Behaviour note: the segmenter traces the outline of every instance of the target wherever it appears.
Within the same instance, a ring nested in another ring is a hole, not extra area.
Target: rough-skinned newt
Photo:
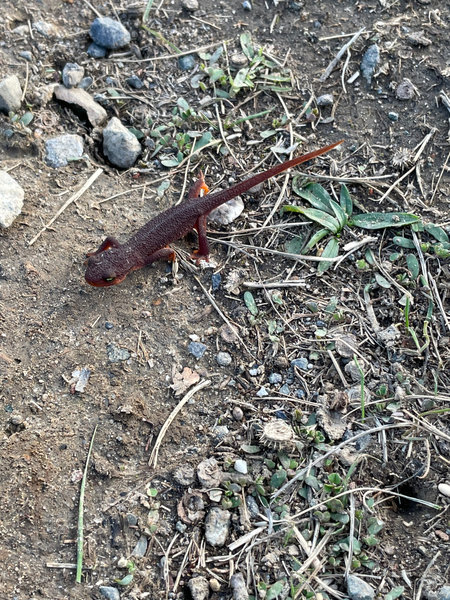
[[[187,199],[180,204],[170,208],[150,220],[126,242],[121,244],[113,237],[107,237],[97,250],[89,255],[85,277],[88,284],[99,287],[111,286],[122,282],[130,272],[150,264],[159,259],[174,260],[176,254],[167,245],[182,237],[194,228],[198,231],[199,249],[196,253],[196,259],[204,258],[208,260],[209,250],[206,234],[206,216],[215,208],[238,196],[264,181],[290,168],[319,156],[341,144],[342,140],[327,146],[277,165],[264,172],[255,175],[227,189],[209,194],[202,173],[190,190]]]

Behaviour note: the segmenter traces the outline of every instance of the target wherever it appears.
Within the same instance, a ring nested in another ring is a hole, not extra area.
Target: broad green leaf
[[[274,136],[277,133],[276,130],[266,130],[259,133],[260,137],[264,139]]]
[[[244,294],[244,301],[248,309],[253,316],[256,316],[259,312],[255,301],[253,296],[251,292],[247,291]]]
[[[308,184],[302,188],[298,186],[299,175],[293,178],[293,191],[298,195],[309,202],[313,207],[334,216],[334,212],[331,207],[331,198],[324,188],[318,184]]]
[[[211,142],[212,136],[212,132],[208,131],[206,131],[199,140],[196,141],[194,147],[194,152],[197,151]]]
[[[161,160],[161,164],[166,167],[171,167],[178,166],[180,161],[178,159],[174,158],[167,158]]]
[[[339,242],[333,236],[329,241],[324,250],[322,254],[322,258],[337,258],[339,251]],[[323,273],[327,271],[331,267],[333,263],[328,261],[324,261],[319,263],[318,269],[318,273]]]
[[[377,273],[375,274],[375,278],[379,286],[384,288],[387,289],[391,288],[392,284],[385,278],[381,275],[381,274]]]
[[[293,254],[300,254],[304,243],[303,237],[298,236],[294,236],[294,237],[286,242],[285,246],[286,252]]]
[[[349,522],[350,518],[348,514],[346,513],[333,513],[332,512],[331,517],[332,520],[342,524],[346,524]]]
[[[27,126],[30,124],[34,117],[33,113],[32,113],[28,111],[23,114],[19,121],[22,125],[26,127]]]
[[[284,581],[280,580],[270,586],[265,596],[265,600],[276,600],[280,595],[283,591],[285,585]]]
[[[211,66],[215,64],[219,59],[223,52],[223,47],[221,44],[212,55],[209,60],[209,65]]]
[[[408,213],[365,213],[353,216],[349,223],[351,225],[371,230],[382,229],[392,227],[399,227],[415,223],[420,220],[418,216]]]
[[[310,250],[319,242],[330,233],[328,229],[321,229],[314,234],[306,245],[304,249],[305,254]]]
[[[304,482],[313,489],[317,491],[320,490],[321,486],[317,478],[311,475],[309,475],[305,477]]]
[[[163,197],[165,191],[169,188],[170,184],[170,182],[167,178],[166,180],[163,180],[157,189],[157,193],[158,197]]]
[[[394,236],[393,239],[393,243],[400,247],[409,249],[413,249],[415,248],[414,243],[412,240],[403,236]]]
[[[309,219],[316,222],[325,227],[332,233],[337,233],[340,229],[339,223],[336,218],[320,210],[312,208],[306,208],[295,206],[290,205],[282,207],[284,211],[299,213],[305,215]]]
[[[394,588],[385,596],[385,600],[395,600],[401,596],[404,592],[405,589],[404,586],[398,586]]]
[[[242,50],[245,56],[250,60],[253,58],[255,53],[254,48],[252,42],[251,35],[249,32],[245,32],[240,35],[240,42]]]
[[[406,257],[407,266],[413,280],[417,279],[418,276],[420,272],[420,268],[418,259],[417,259],[416,255],[412,254],[408,254]]]
[[[281,486],[285,481],[287,477],[287,472],[283,469],[278,469],[272,476],[270,481],[270,485],[273,489],[277,489],[281,487]]]
[[[368,533],[371,535],[375,535],[380,532],[383,528],[384,527],[384,523],[382,520],[375,517],[369,517],[368,522]]]
[[[126,586],[130,584],[131,583],[133,579],[133,575],[132,574],[128,574],[121,579],[116,579],[115,581],[118,585],[122,586]]]
[[[247,77],[249,70],[249,68],[241,68],[237,73],[232,83],[231,90],[232,92],[236,93],[240,89],[244,87],[248,87]]]
[[[342,183],[340,193],[340,203],[342,208],[345,212],[348,217],[351,217],[353,210],[353,203],[350,194],[346,185]]]
[[[241,444],[241,449],[246,453],[251,454],[255,454],[259,452],[260,452],[260,447],[256,445],[252,445],[244,444],[242,446]]]
[[[426,224],[424,227],[425,231],[435,238],[437,241],[442,242],[449,242],[449,238],[446,232],[441,228],[433,224]]]
[[[183,97],[179,97],[177,100],[177,105],[184,111],[188,111],[190,108],[188,103]]]

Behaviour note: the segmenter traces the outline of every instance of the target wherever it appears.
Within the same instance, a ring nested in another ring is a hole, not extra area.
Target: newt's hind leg
[[[209,261],[209,244],[206,235],[206,229],[207,215],[201,215],[197,220],[195,227],[198,233],[199,249],[193,252],[191,258],[196,260],[198,262],[201,260]]]
[[[168,246],[164,248],[160,249],[155,252],[147,259],[145,261],[144,265],[139,265],[141,266],[145,266],[149,265],[158,260],[164,260],[172,262],[175,262],[176,258],[176,254],[174,250]],[[137,267],[135,268],[141,268]]]

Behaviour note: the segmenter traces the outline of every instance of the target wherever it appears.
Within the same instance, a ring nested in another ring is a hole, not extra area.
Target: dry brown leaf
[[[192,386],[198,382],[200,378],[199,374],[188,367],[185,367],[181,373],[179,372],[175,373],[173,379],[173,383],[170,387],[174,390],[175,396],[179,396],[183,394]]]

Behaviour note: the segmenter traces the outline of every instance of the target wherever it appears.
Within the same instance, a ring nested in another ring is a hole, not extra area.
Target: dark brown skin
[[[175,252],[166,246],[185,235],[194,228],[198,231],[199,249],[196,255],[197,259],[208,259],[209,249],[206,237],[206,217],[212,210],[247,191],[262,182],[286,170],[323,154],[341,144],[342,140],[285,162],[253,176],[225,190],[210,194],[202,175],[191,189],[187,199],[177,206],[172,207],[153,218],[125,243],[121,245],[114,237],[107,237],[98,250],[89,255],[85,277],[88,284],[98,287],[107,287],[121,283],[130,272],[150,264],[159,259],[174,260]],[[202,191],[206,194],[201,196]]]

